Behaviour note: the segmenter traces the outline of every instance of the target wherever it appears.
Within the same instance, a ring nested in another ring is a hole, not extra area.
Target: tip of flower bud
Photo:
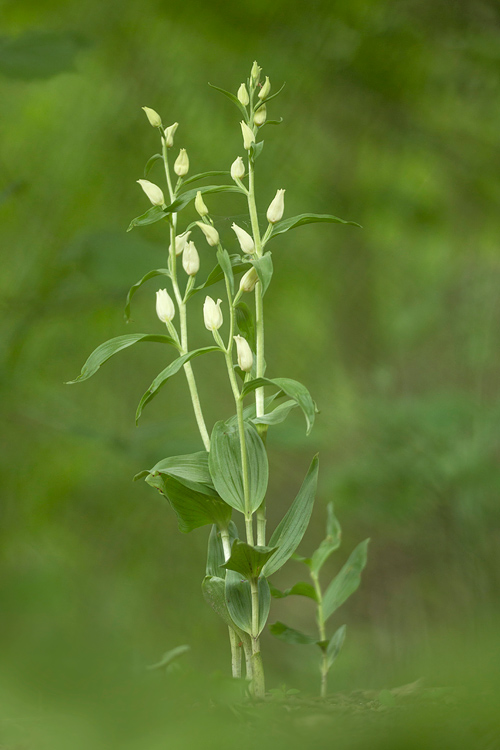
[[[151,108],[144,106],[142,108],[146,115],[150,123],[154,127],[162,127],[162,123],[160,115],[156,111]]]
[[[176,121],[174,124],[168,127],[164,130],[165,144],[167,148],[173,147],[174,135],[178,127],[178,123]]]

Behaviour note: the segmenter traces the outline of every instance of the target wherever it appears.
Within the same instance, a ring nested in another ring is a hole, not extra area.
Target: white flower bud
[[[209,211],[206,205],[203,200],[202,195],[199,190],[196,195],[195,201],[194,205],[196,210],[201,217],[208,215]]]
[[[275,223],[281,220],[284,212],[284,189],[278,189],[275,197],[269,206],[267,212],[267,218],[270,223]]]
[[[239,335],[233,337],[236,343],[238,364],[242,371],[247,372],[251,370],[253,363],[253,354],[249,345],[246,339]]]
[[[159,319],[165,323],[172,321],[175,315],[175,307],[173,301],[165,288],[156,292],[156,311]]]
[[[249,96],[247,90],[247,89],[244,83],[242,83],[239,88],[237,93],[237,97],[239,101],[243,106],[247,106],[249,103]]]
[[[136,181],[138,182],[149,199],[154,206],[165,206],[165,201],[164,196],[162,190],[155,184],[147,180],[140,179]]]
[[[255,143],[255,137],[253,132],[251,128],[243,121],[240,123],[242,131],[244,146],[245,149],[248,150],[251,148],[252,143]]]
[[[174,172],[179,176],[184,176],[188,173],[189,169],[189,159],[187,154],[186,149],[180,149],[179,154],[174,164]]]
[[[267,114],[266,105],[262,104],[257,110],[254,115],[253,121],[256,126],[261,126],[265,123],[267,118]]]
[[[252,266],[241,278],[239,287],[240,291],[245,292],[252,292],[254,289],[256,284],[259,279],[256,269]]]
[[[198,221],[197,224],[204,234],[207,241],[210,246],[216,246],[219,242],[219,235],[216,229],[210,224],[206,224]]]
[[[265,82],[262,86],[260,92],[259,90],[258,98],[262,100],[269,96],[271,90],[271,86],[270,81],[268,76],[266,76]]]
[[[255,248],[253,239],[250,234],[236,224],[234,222],[231,227],[235,233],[238,239],[241,248],[244,253],[251,254],[255,252]]]
[[[175,250],[176,256],[181,255],[185,248],[187,242],[191,233],[190,230],[180,235],[176,236],[175,241]],[[169,254],[172,251],[171,246],[169,246]]]
[[[190,276],[195,276],[199,269],[200,265],[200,261],[198,253],[195,246],[194,242],[190,241],[187,244],[184,250],[182,262],[185,272]]]
[[[222,326],[223,320],[222,311],[221,313],[220,306],[222,300],[218,299],[216,304],[212,297],[207,296],[205,300],[203,308],[204,322],[207,329],[212,331],[217,330]]]
[[[243,179],[245,175],[245,166],[242,158],[237,156],[237,159],[232,163],[230,171],[233,180],[239,179]]]
[[[178,127],[178,123],[176,121],[174,124],[166,128],[164,132],[165,138],[165,144],[167,148],[173,147],[174,135]]]
[[[160,115],[154,110],[148,107],[142,107],[150,123],[154,127],[162,127],[162,123]]]
[[[257,81],[260,75],[261,69],[258,64],[257,61],[254,61],[251,71],[251,77],[253,81]]]

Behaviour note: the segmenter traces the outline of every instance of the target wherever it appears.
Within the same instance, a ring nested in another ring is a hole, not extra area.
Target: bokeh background
[[[123,321],[125,291],[149,269],[164,266],[167,236],[159,224],[125,233],[130,220],[149,206],[136,181],[159,144],[140,107],[147,104],[161,113],[165,123],[180,121],[175,143],[188,149],[192,172],[227,168],[242,150],[238,111],[206,82],[236,91],[255,58],[283,93],[269,105],[269,116],[285,118],[281,126],[263,128],[265,147],[258,163],[258,201],[262,217],[277,188],[286,188],[286,213],[333,213],[364,226],[306,226],[272,241],[275,275],[265,300],[268,374],[295,378],[307,384],[321,411],[313,435],[306,437],[300,413],[270,431],[270,528],[277,522],[295,495],[314,452],[322,456],[316,513],[300,550],[307,555],[322,538],[326,503],[333,499],[343,530],[343,545],[328,564],[324,580],[335,573],[359,540],[372,537],[362,587],[331,621],[349,626],[346,644],[329,683],[334,691],[389,688],[423,678],[428,686],[468,686],[480,710],[498,652],[500,441],[499,357],[500,219],[500,8],[494,1],[401,0],[228,3],[94,0],[3,0],[0,45],[0,194],[3,447],[0,456],[3,478],[0,510],[2,747],[41,748],[49,725],[52,748],[161,748],[166,736],[177,745],[212,746],[213,732],[195,738],[193,720],[229,667],[225,628],[200,596],[208,529],[180,535],[173,514],[150,487],[131,478],[163,457],[201,448],[182,375],[170,381],[134,427],[135,404],[166,360],[162,346],[142,344],[109,361],[88,383],[69,387],[89,352],[104,340],[129,332],[163,332],[154,310],[155,279],[136,294],[131,324]],[[317,689],[316,654],[263,636],[270,688],[285,684],[311,695]],[[201,358],[194,363],[209,424],[232,413],[230,392],[218,361]],[[240,197],[206,198],[227,248],[232,250],[231,221],[245,222]],[[272,617],[313,633],[313,603],[293,598],[274,603]],[[159,676],[146,670],[164,651],[184,643],[192,646],[177,675]],[[209,345],[198,296],[192,310],[192,346]],[[274,583],[287,587],[304,574],[291,562]],[[213,266],[213,252],[199,238],[203,274]],[[478,718],[471,723],[478,738],[489,738],[488,722]],[[187,715],[169,711],[182,694]],[[273,748],[290,742],[275,735]]]

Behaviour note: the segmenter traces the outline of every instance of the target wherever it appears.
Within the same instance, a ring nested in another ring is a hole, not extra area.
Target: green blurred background
[[[225,627],[201,599],[207,529],[181,536],[172,513],[150,487],[131,478],[163,457],[201,449],[182,376],[170,381],[134,427],[136,402],[164,363],[164,350],[151,343],[128,351],[106,364],[93,380],[71,388],[62,384],[77,375],[86,356],[103,340],[129,332],[163,332],[154,310],[155,280],[136,295],[131,324],[123,322],[126,289],[150,269],[164,266],[167,240],[163,225],[126,232],[129,221],[149,207],[136,181],[159,144],[140,107],[158,109],[166,125],[179,120],[175,146],[187,147],[193,172],[227,168],[242,150],[238,111],[206,82],[236,91],[256,58],[276,89],[286,80],[284,92],[269,105],[269,116],[285,118],[282,126],[264,128],[265,149],[258,163],[258,202],[262,217],[277,188],[286,188],[286,216],[304,212],[333,213],[364,227],[305,226],[273,241],[275,276],[265,299],[268,374],[304,381],[322,411],[308,439],[299,413],[271,431],[270,527],[277,522],[294,497],[314,452],[322,456],[316,512],[301,549],[307,555],[322,537],[326,503],[333,498],[344,533],[343,546],[327,566],[332,576],[359,540],[373,539],[361,588],[334,618],[349,625],[346,643],[330,681],[332,691],[389,688],[423,677],[428,685],[467,685],[480,696],[498,653],[496,633],[500,561],[499,237],[500,8],[496,2],[321,0],[304,5],[280,0],[231,3],[94,0],[3,0],[0,45],[0,182],[3,447],[0,456],[3,477],[0,513],[2,703],[0,747],[39,747],[48,720],[53,748],[163,748],[163,738],[212,747],[207,734],[197,739],[187,728],[229,666]],[[316,654],[262,637],[270,688],[284,683],[310,694],[316,690]],[[232,413],[230,392],[218,360],[194,362],[209,424]],[[312,602],[291,598],[273,605],[271,618],[314,632]],[[229,224],[245,210],[237,196],[206,199],[228,250],[235,246]],[[185,643],[192,646],[179,674],[162,679],[144,670],[170,648]],[[193,305],[192,346],[209,346],[198,297]],[[181,695],[188,710],[184,722],[172,723],[173,694]],[[303,571],[291,562],[274,583],[290,586]],[[203,275],[213,264],[213,251],[199,239]]]

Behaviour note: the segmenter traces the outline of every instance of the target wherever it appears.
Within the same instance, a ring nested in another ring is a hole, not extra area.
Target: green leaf
[[[298,493],[290,508],[272,535],[269,543],[269,547],[278,547],[278,552],[265,564],[263,572],[266,577],[279,570],[295,551],[303,537],[308,525],[312,511],[316,492],[319,462],[318,456],[314,456],[306,476]]]
[[[127,295],[125,309],[124,313],[126,321],[129,322],[130,318],[130,307],[132,298],[140,287],[147,281],[155,277],[160,276],[171,277],[169,270],[161,268],[150,271],[142,277],[142,279],[134,284],[130,289]]]
[[[307,430],[307,434],[309,434],[313,426],[315,418],[316,410],[315,404],[309,392],[305,386],[299,382],[288,378],[275,378],[271,379],[265,378],[260,378],[250,381],[245,384],[242,390],[242,397],[262,386],[273,385],[277,387],[298,404],[302,410],[306,420]]]
[[[291,218],[282,220],[274,224],[271,236],[271,238],[295,228],[306,224],[315,223],[337,223],[362,227],[358,223],[351,221],[347,221],[333,215],[313,214],[302,214]]]
[[[279,125],[283,122],[283,118],[281,117],[277,120],[266,120],[266,122],[260,127],[263,127],[267,125]]]
[[[179,212],[193,200],[195,199],[197,192],[204,194],[226,192],[244,193],[242,189],[236,185],[208,185],[186,191],[180,194],[174,202],[162,209],[165,215]]]
[[[200,451],[192,454],[170,457],[160,460],[151,470],[141,472],[134,477],[134,481],[148,475],[155,476],[162,474],[172,476],[186,486],[204,494],[216,496],[208,467],[208,452],[204,451]]]
[[[209,456],[209,467],[214,486],[219,494],[227,503],[240,512],[245,513],[245,506],[241,460],[240,442],[237,424],[220,421],[214,425],[211,438],[211,448]],[[250,421],[245,421],[244,428],[247,458],[250,502],[250,508],[252,512],[256,511],[264,499],[266,493],[268,481],[268,462],[266,450],[254,425]]]
[[[346,629],[346,625],[342,625],[335,633],[332,637],[329,643],[326,651],[327,663],[327,669],[330,669],[337,657],[343,645],[345,639]]]
[[[278,89],[275,93],[268,96],[261,100],[267,104],[270,101],[278,96],[284,88],[286,84],[287,83],[283,83],[279,90]]]
[[[239,331],[247,340],[252,351],[256,351],[256,336],[255,323],[253,314],[248,306],[245,302],[240,302],[235,306],[236,316],[236,321]]]
[[[330,555],[340,546],[341,540],[341,527],[334,513],[334,505],[331,501],[327,506],[327,536],[321,543],[318,549],[313,553],[310,566],[311,571],[314,575],[318,575],[323,565]]]
[[[230,174],[230,171],[224,170],[211,170],[213,171],[208,171],[196,174],[188,178],[183,180],[183,186],[208,177],[217,176],[226,176]]]
[[[288,627],[283,622],[278,621],[269,626],[271,634],[287,643],[297,645],[313,645],[317,643],[317,639],[309,636],[295,629]]]
[[[137,423],[146,404],[150,402],[156,395],[159,389],[175,374],[183,367],[183,365],[192,359],[203,354],[222,350],[217,346],[212,346],[191,351],[179,357],[164,369],[153,381],[141,399],[137,409],[135,418]]]
[[[294,400],[289,400],[278,405],[275,409],[261,417],[255,417],[251,420],[255,424],[262,424],[273,425],[281,423],[286,419],[291,410],[299,406]]]
[[[155,223],[164,219],[168,219],[168,217],[164,210],[161,206],[153,206],[143,214],[133,219],[130,223],[127,232],[130,232],[134,227],[144,226]]]
[[[227,525],[231,516],[231,508],[217,496],[213,496],[194,490],[177,479],[171,476],[163,474],[154,475],[148,475],[146,482],[157,489],[166,497],[177,516],[179,531],[186,533],[208,524]]]
[[[273,272],[273,266],[271,252],[267,252],[259,258],[251,259],[250,262],[255,268],[262,286],[262,296],[265,294],[272,278]]]
[[[260,575],[265,564],[276,551],[278,549],[264,546],[252,546],[242,541],[236,539],[232,545],[230,558],[221,566],[228,570],[232,570],[242,575],[249,580],[258,578]]]
[[[169,651],[164,654],[159,662],[155,664],[148,667],[148,669],[152,670],[156,670],[161,668],[165,668],[170,665],[173,661],[183,654],[190,650],[190,645],[182,645]]]
[[[226,583],[225,579],[215,576],[206,576],[202,583],[202,590],[205,600],[222,619],[224,622],[236,632],[241,641],[250,645],[250,640],[246,632],[237,626],[231,617],[226,601]]]
[[[209,83],[208,85],[212,88],[218,91],[224,95],[234,103],[242,113],[246,122],[248,115],[246,109],[241,103],[235,95],[219,87]]]
[[[151,169],[156,162],[156,161],[161,160],[163,161],[163,157],[162,154],[157,153],[152,156],[147,162],[144,169],[144,177],[146,178],[148,175]]]
[[[212,270],[204,283],[192,289],[188,296],[188,299],[197,292],[206,288],[218,282],[224,278],[224,272],[218,263]],[[231,262],[233,273],[234,274],[240,273],[249,269],[250,265],[247,261],[243,262],[240,255],[236,254],[233,254],[229,256]]]
[[[346,600],[350,595],[356,591],[360,584],[361,574],[366,564],[367,558],[367,548],[370,540],[366,539],[357,546],[351,554],[349,558],[340,571],[330,584],[325,593],[323,599],[324,620],[326,621]]]
[[[207,553],[206,575],[212,576],[225,577],[225,570],[221,567],[225,561],[224,550],[220,532],[217,526],[213,525],[209,537]],[[228,525],[228,529],[231,545],[238,537],[238,532],[234,523],[231,520]]]
[[[304,582],[299,582],[290,588],[283,591],[281,591],[275,587],[270,583],[271,595],[275,598],[285,598],[292,595],[298,595],[307,597],[317,602],[318,601],[316,592],[314,588],[311,584]]]
[[[227,250],[222,248],[217,250],[216,258],[217,257],[218,264],[222,270],[231,290],[231,295],[234,295],[234,278],[231,260]]]
[[[133,334],[123,335],[109,340],[103,343],[92,352],[83,366],[80,374],[75,380],[69,381],[65,384],[72,384],[83,381],[91,377],[100,367],[105,362],[118,352],[136,343],[149,341],[168,344],[173,346],[178,350],[178,344],[170,337],[166,335],[146,334],[137,333]]]
[[[260,142],[252,144],[250,152],[252,156],[254,161],[259,157],[261,153],[264,146],[264,141],[260,141]]]
[[[242,579],[241,575],[232,570],[227,570],[225,582],[225,593],[228,611],[231,618],[236,625],[247,633],[251,634],[252,628],[252,607],[250,582],[246,579]],[[265,627],[269,613],[271,597],[268,583],[266,578],[261,576],[258,581],[259,603],[259,635]]]

